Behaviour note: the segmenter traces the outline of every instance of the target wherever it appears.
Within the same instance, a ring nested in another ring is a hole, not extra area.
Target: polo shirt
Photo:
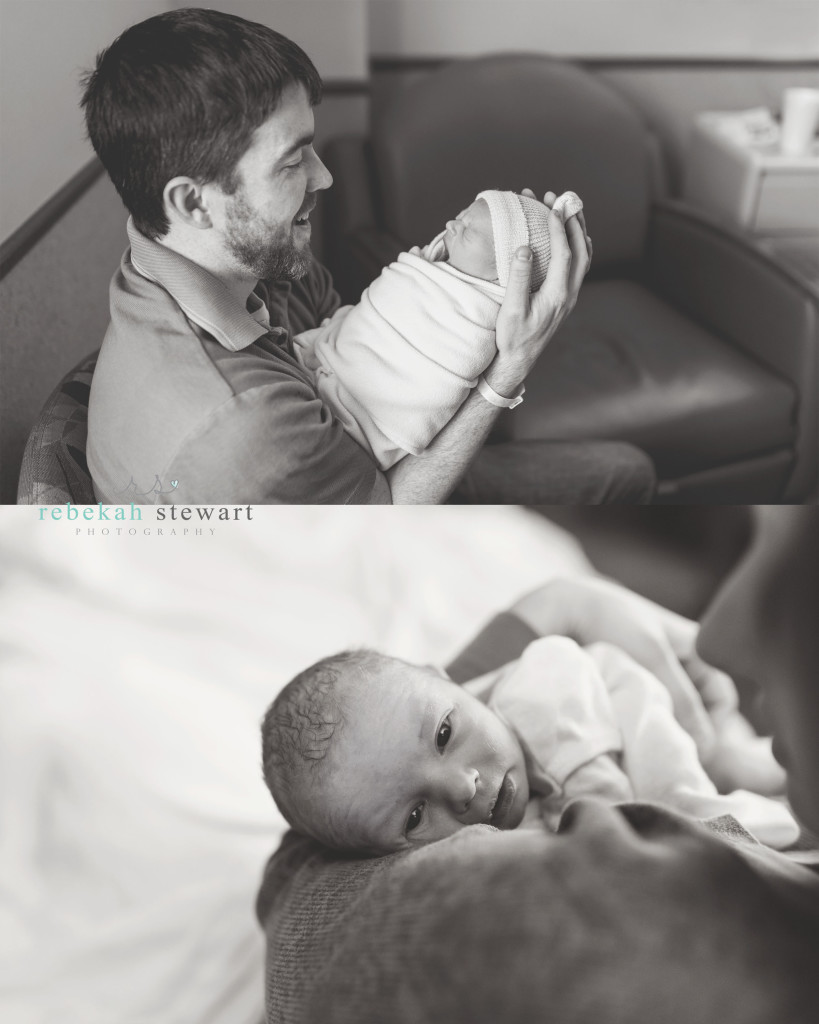
[[[129,246],[110,285],[110,322],[93,376],[89,404],[87,457],[97,499],[105,503],[137,502],[144,503],[391,503],[389,484],[370,456],[346,432],[317,394],[312,376],[294,357],[292,335],[316,326],[339,307],[329,272],[317,262],[299,282],[259,282],[245,308],[210,272],[141,233],[128,221]]]

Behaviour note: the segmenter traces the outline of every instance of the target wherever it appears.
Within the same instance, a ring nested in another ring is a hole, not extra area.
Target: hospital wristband
[[[523,403],[523,396],[525,392],[525,386],[522,386],[517,396],[509,399],[499,395],[489,384],[483,375],[478,379],[477,389],[481,396],[489,403],[498,408],[512,409]]]

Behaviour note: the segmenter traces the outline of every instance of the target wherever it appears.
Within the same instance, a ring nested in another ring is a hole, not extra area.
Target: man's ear
[[[210,212],[201,185],[189,177],[180,176],[172,179],[167,183],[163,191],[163,200],[166,213],[171,223],[178,223],[197,228],[212,228]]]

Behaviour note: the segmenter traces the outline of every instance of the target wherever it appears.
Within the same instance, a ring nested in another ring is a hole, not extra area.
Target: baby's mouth
[[[488,823],[498,828],[503,828],[512,806],[516,793],[516,786],[508,771],[504,776],[495,799],[491,802]]]

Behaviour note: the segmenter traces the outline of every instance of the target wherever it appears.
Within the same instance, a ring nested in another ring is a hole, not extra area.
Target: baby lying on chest
[[[552,253],[547,222],[549,207],[527,196],[505,191],[484,191],[424,249],[415,248],[398,256],[364,292],[358,305],[341,307],[326,324],[294,336],[295,355],[313,374],[319,394],[358,443],[369,450],[384,471],[408,454],[420,454],[453,416],[495,356],[495,324],[509,278],[509,268],[516,249],[527,244],[533,252],[531,288],[535,290],[544,282]],[[570,191],[559,197],[553,206],[565,221],[582,210],[582,202]]]
[[[659,681],[616,647],[599,643],[583,649],[566,637],[553,636],[532,642],[518,661],[460,687],[435,668],[415,665],[371,651],[351,651],[320,661],[290,682],[267,711],[262,729],[265,779],[280,810],[294,828],[334,848],[362,854],[385,854],[440,840],[471,824],[487,824],[506,830],[528,823],[553,828],[567,803],[580,796],[595,796],[613,802],[640,800],[661,803],[697,819],[732,814],[761,841],[782,849],[797,840],[799,828],[785,805],[745,790],[720,796],[699,761],[694,742],[673,717],[670,696]]]

